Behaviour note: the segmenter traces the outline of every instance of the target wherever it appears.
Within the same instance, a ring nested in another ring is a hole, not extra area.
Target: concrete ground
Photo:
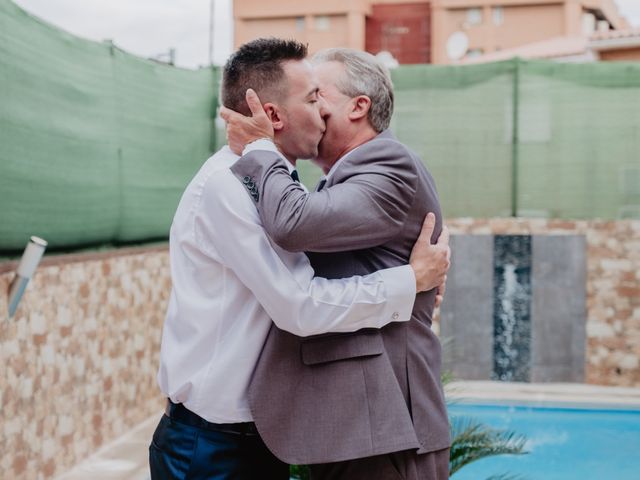
[[[478,403],[512,402],[520,404],[568,404],[587,407],[606,404],[607,408],[640,409],[640,388],[605,387],[580,384],[542,384],[478,381],[452,382],[446,387],[448,400],[459,401],[469,400]],[[68,472],[55,479],[59,480],[149,480],[148,463],[148,445],[159,418],[159,414],[144,421],[126,434],[107,445]]]
[[[148,465],[148,447],[152,436],[161,414],[159,413],[142,422],[126,434],[106,445],[84,461],[77,465],[71,470],[56,478],[58,480],[150,480]]]
[[[526,383],[482,381],[461,381],[449,383],[445,389],[448,400],[464,401],[468,400],[474,403],[501,403],[510,402],[529,405],[562,404],[570,404],[577,407],[597,407],[605,404],[609,408],[634,409],[640,409],[640,388],[610,387],[582,384],[562,383]]]

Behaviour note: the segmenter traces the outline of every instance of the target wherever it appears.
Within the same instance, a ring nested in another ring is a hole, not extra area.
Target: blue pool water
[[[452,480],[484,480],[492,475],[506,473],[520,475],[522,479],[539,480],[640,480],[640,410],[593,409],[494,405],[472,405],[460,403],[449,406],[451,418],[471,418],[497,429],[507,429],[526,435],[528,440],[525,449],[531,453],[522,456],[504,455],[479,460],[464,467],[452,476]]]

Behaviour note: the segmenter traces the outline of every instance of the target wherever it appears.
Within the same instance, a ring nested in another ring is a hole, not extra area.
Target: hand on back
[[[435,215],[430,212],[426,217],[419,236],[412,250],[410,258],[410,263],[416,276],[416,291],[423,292],[438,288],[436,302],[436,306],[440,305],[444,294],[446,279],[446,275],[450,266],[450,260],[449,233],[447,227],[443,227],[442,232],[436,244],[431,244],[431,239],[435,226]]]

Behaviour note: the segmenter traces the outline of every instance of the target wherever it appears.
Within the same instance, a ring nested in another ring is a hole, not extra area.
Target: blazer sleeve
[[[394,237],[403,226],[416,192],[418,179],[415,162],[405,147],[394,141],[373,140],[345,158],[334,173],[333,184],[319,192],[308,192],[291,178],[283,159],[276,153],[260,150],[249,152],[238,160],[231,169],[247,187],[257,206],[264,228],[275,243],[289,251],[329,252],[362,249],[380,245]]]

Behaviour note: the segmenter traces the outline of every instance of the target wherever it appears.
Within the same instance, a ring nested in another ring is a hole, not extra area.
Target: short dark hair
[[[221,94],[222,104],[226,107],[249,116],[250,112],[245,100],[245,95],[248,88],[254,89],[263,101],[269,101],[270,96],[285,93],[281,87],[286,87],[284,71],[282,67],[282,62],[292,60],[304,60],[307,55],[307,46],[297,41],[274,38],[260,38],[244,44],[229,58],[224,67]]]

